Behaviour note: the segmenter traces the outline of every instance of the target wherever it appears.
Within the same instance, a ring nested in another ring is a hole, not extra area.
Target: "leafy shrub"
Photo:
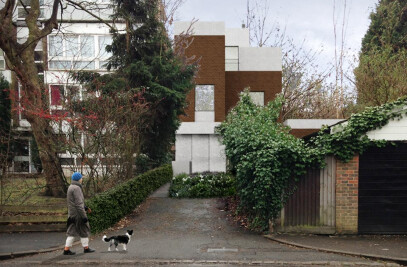
[[[226,154],[230,162],[231,170],[236,173],[236,185],[237,193],[240,199],[240,210],[247,214],[253,228],[264,230],[268,229],[268,221],[277,217],[286,200],[293,190],[292,181],[305,173],[306,168],[314,163],[311,156],[311,150],[306,147],[304,141],[289,134],[289,129],[278,122],[282,102],[282,98],[277,98],[264,107],[256,106],[251,100],[246,90],[237,106],[228,114],[226,121],[221,124],[217,131],[221,134]]]
[[[172,169],[171,165],[166,165],[146,172],[136,177],[105,192],[101,193],[86,201],[86,205],[93,211],[89,215],[89,219],[92,232],[97,233],[113,225],[126,215],[130,213],[150,195],[154,191],[166,183],[171,181],[172,175]]]
[[[170,196],[180,198],[200,198],[219,197],[230,196],[236,194],[235,185],[235,181],[234,177],[230,174],[221,173],[213,174],[207,173],[209,174],[198,174],[189,176],[185,174],[181,174],[173,178],[170,189]]]

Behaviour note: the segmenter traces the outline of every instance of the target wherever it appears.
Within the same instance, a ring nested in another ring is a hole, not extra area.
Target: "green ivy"
[[[392,119],[399,119],[406,114],[407,98],[400,99],[392,103],[377,107],[368,108],[362,113],[352,115],[346,122],[333,127],[331,133],[329,128],[323,128],[316,137],[310,139],[307,143],[289,134],[289,128],[282,125],[278,120],[283,99],[279,97],[264,107],[256,106],[251,100],[246,90],[241,96],[241,100],[237,105],[228,115],[225,122],[221,124],[217,131],[222,137],[222,141],[225,146],[225,151],[230,163],[231,171],[236,174],[236,181],[237,193],[240,199],[240,209],[250,216],[253,228],[264,230],[268,229],[268,222],[278,216],[281,209],[290,195],[295,190],[295,181],[311,167],[323,167],[326,155],[332,155],[345,162],[350,160],[357,153],[363,153],[369,146],[385,146],[386,140],[372,141],[367,137],[366,132],[385,126]]]
[[[222,137],[222,141],[225,146],[225,151],[230,163],[230,168],[236,175],[237,193],[240,199],[240,209],[250,217],[252,227],[262,230],[267,230],[269,218],[276,218],[292,190],[292,181],[304,174],[307,167],[313,164],[311,154],[312,149],[308,149],[303,140],[296,138],[289,134],[289,128],[277,123],[283,99],[279,97],[264,107],[256,106],[251,100],[246,90],[241,96],[241,100],[237,105],[228,115],[226,121],[221,124],[217,131]]]
[[[352,115],[346,122],[333,127],[332,128],[332,132],[327,128],[322,129],[318,134],[318,136],[311,138],[308,144],[310,148],[311,148],[321,152],[315,156],[321,157],[330,154],[345,162],[351,160],[356,153],[361,154],[368,148],[374,146],[381,147],[385,146],[387,142],[384,140],[371,140],[367,137],[366,133],[372,130],[380,128],[387,124],[390,120],[401,119],[403,115],[407,115],[407,111],[405,108],[407,105],[407,97],[403,97],[394,102],[375,107],[367,107],[364,112]]]

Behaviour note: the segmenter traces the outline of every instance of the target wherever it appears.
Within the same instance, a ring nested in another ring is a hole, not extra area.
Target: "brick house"
[[[263,105],[273,99],[275,95],[281,92],[282,84],[282,56],[280,48],[272,47],[264,47],[260,48],[250,47],[249,40],[249,31],[245,28],[225,28],[224,22],[195,22],[192,27],[192,43],[186,50],[187,56],[194,56],[199,59],[200,67],[195,80],[196,86],[187,97],[189,105],[186,111],[186,115],[181,118],[182,122],[176,136],[176,154],[173,163],[174,174],[209,171],[213,172],[226,170],[226,159],[223,146],[221,145],[215,132],[215,127],[225,119],[228,112],[239,101],[239,95],[245,88],[250,87],[250,94],[255,103]],[[190,26],[190,22],[176,22],[174,26],[174,35],[178,36],[187,30]]]

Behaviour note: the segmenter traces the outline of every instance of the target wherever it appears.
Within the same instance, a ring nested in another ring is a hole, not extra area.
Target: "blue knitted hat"
[[[82,177],[81,173],[77,172],[76,172],[72,174],[72,180],[77,181],[79,181]]]

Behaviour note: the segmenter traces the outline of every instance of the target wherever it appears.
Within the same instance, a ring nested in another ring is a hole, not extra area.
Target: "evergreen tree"
[[[377,49],[380,50],[384,49],[384,45],[390,45],[396,53],[401,48],[407,49],[407,0],[382,0],[377,4],[376,11],[371,13],[370,17],[371,21],[369,28],[362,41],[362,54],[366,54],[370,51]]]
[[[407,75],[407,0],[380,0],[375,11],[370,15],[371,23],[367,32],[362,41],[362,47],[359,59],[359,65],[355,70],[356,85],[358,92],[358,103],[364,106],[375,106],[384,104],[393,101],[399,97],[407,94],[407,81],[405,78]]]
[[[139,121],[142,132],[138,139],[139,152],[148,155],[154,167],[170,160],[170,150],[175,141],[175,132],[180,125],[179,116],[184,114],[186,103],[186,95],[193,86],[193,79],[196,68],[195,64],[188,65],[175,55],[163,23],[159,19],[159,1],[125,0],[114,0],[114,10],[113,20],[125,22],[126,27],[125,31],[113,32],[113,41],[111,45],[107,46],[106,51],[113,53],[106,67],[114,73],[101,76],[97,74],[77,73],[76,77],[79,82],[87,83],[87,91],[100,91],[102,95],[111,97],[121,92],[126,95],[130,91],[136,94],[142,93],[143,100],[147,104],[148,112],[143,113],[143,119]]]
[[[149,124],[144,134],[142,151],[158,164],[168,161],[170,149],[175,140],[175,132],[179,126],[180,122],[178,117],[183,114],[186,106],[186,95],[193,86],[193,79],[196,67],[195,65],[184,65],[175,55],[163,23],[159,20],[159,1],[125,0],[115,0],[115,12],[114,19],[126,21],[126,34],[114,33],[112,45],[106,48],[113,54],[108,65],[108,69],[113,68],[129,81],[130,86],[134,88],[144,88],[144,95],[148,103],[150,103]]]

